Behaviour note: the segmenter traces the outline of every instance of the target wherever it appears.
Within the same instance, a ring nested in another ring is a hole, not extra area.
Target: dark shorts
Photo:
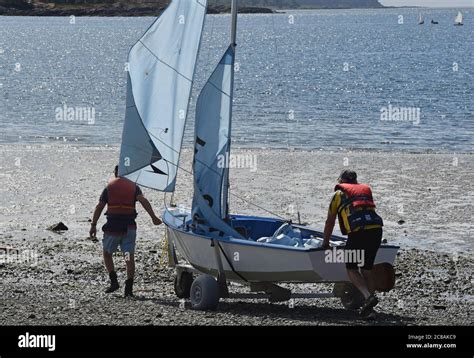
[[[348,251],[345,256],[350,258],[350,260],[346,260],[346,269],[356,269],[363,268],[361,269],[371,270],[373,266],[377,252],[381,244],[383,230],[380,228],[375,229],[365,230],[355,232],[348,235],[348,239],[346,243],[345,250]]]

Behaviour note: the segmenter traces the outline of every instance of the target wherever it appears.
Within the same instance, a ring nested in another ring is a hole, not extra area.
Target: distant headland
[[[129,1],[111,0],[0,0],[0,15],[23,16],[137,16],[158,16],[166,7],[170,0],[133,0]],[[360,8],[384,8],[377,0],[239,0],[239,13],[270,13],[284,9],[337,9]],[[208,13],[225,13],[230,11],[230,0],[209,0]]]

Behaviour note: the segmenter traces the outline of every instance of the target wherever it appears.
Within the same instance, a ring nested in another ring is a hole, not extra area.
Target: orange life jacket
[[[347,199],[345,203],[343,202],[341,206],[347,205],[351,204],[353,208],[354,207],[368,206],[369,207],[375,207],[375,203],[374,203],[371,190],[369,186],[364,184],[358,184],[342,183],[335,186],[335,191],[339,190],[343,191],[346,195]]]
[[[383,226],[383,221],[381,217],[376,214],[374,208],[376,207],[373,199],[371,190],[369,186],[364,184],[357,184],[343,183],[335,186],[335,191],[340,190],[345,194],[345,199],[343,199],[338,209],[338,219],[340,226],[341,232],[346,235],[348,231],[344,225],[342,214],[345,209],[349,208],[349,212],[347,219],[351,232],[357,229],[364,229],[365,226],[372,225],[378,225]]]
[[[136,213],[135,207],[136,201],[136,184],[126,179],[122,178],[115,178],[110,180],[107,186],[108,202],[107,215],[135,215]]]

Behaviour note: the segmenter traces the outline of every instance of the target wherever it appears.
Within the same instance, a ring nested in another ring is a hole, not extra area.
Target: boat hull
[[[178,227],[166,220],[168,238],[177,250],[194,268],[203,273],[215,276],[218,274],[218,260],[216,255],[218,251],[227,280],[255,282],[349,282],[344,262],[337,259],[343,257],[338,253],[345,250],[341,247],[330,250],[299,248],[280,245],[259,243],[251,240],[229,239],[230,238],[214,239],[188,231]],[[381,245],[374,264],[385,263],[394,264],[399,247],[387,245]],[[218,250],[213,246],[213,242],[218,245]]]

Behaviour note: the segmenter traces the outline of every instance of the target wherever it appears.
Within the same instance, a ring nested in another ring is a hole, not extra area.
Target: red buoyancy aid
[[[107,186],[108,202],[107,215],[134,215],[136,212],[135,208],[136,200],[136,184],[126,179],[120,178],[115,178],[110,180]]]
[[[383,226],[383,219],[374,212],[375,205],[370,187],[363,184],[357,184],[343,183],[335,186],[335,191],[341,190],[345,195],[346,198],[343,198],[339,207],[338,208],[338,216],[340,227],[342,234],[346,235],[357,230],[364,229],[368,226],[373,225]],[[348,211],[344,209],[349,209]]]
[[[364,206],[365,207],[370,207],[374,208],[375,204],[373,200],[371,189],[368,185],[362,184],[341,183],[335,186],[335,191],[339,190],[343,191],[346,195],[348,200],[345,202],[355,208]],[[347,206],[343,201],[342,206]]]

